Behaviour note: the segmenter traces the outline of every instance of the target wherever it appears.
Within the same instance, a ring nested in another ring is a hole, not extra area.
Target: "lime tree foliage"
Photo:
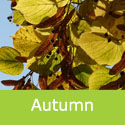
[[[14,90],[26,90],[39,89],[31,82],[31,78],[34,72],[39,74],[39,79],[38,81],[40,90],[80,90],[78,89],[87,90],[97,89],[104,90],[113,89],[117,90],[121,90],[125,89],[125,21],[125,1],[123,0],[56,0],[11,0],[11,8],[13,12],[13,17],[8,17],[9,21],[13,21],[16,25],[20,25],[22,27],[12,36],[13,42],[13,48],[9,47],[4,47],[0,48],[0,71],[7,74],[12,75],[17,75],[21,74],[24,68],[23,64],[26,63],[26,68],[30,70],[28,74],[18,80],[5,80],[1,82],[3,84],[7,86],[14,86]],[[106,68],[113,66],[113,68]]]

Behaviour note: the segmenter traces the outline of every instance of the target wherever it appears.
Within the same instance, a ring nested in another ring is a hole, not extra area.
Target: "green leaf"
[[[23,24],[25,20],[23,16],[19,11],[15,10],[14,12],[13,19],[13,23],[15,23],[19,25],[22,25]]]
[[[36,57],[38,58],[34,57],[32,58],[27,61],[27,65],[26,68],[27,68],[37,73],[38,73],[43,76],[47,76],[58,71],[60,67],[60,63],[62,59],[62,58],[59,53],[58,55],[54,53],[56,52],[55,51],[54,49],[51,56],[47,54],[46,56],[40,57]],[[56,57],[58,60],[55,60]]]
[[[98,0],[98,2],[94,2],[94,0],[91,1],[93,1],[94,11],[96,17],[105,16],[107,10],[109,9],[110,5],[108,1],[102,0]]]
[[[79,41],[78,41],[81,48],[94,60],[99,64],[102,65],[113,65],[120,61],[121,58],[124,50],[123,49],[122,45],[121,44],[117,42],[118,41],[114,39],[110,36],[109,38],[113,41],[108,42],[108,38],[106,38],[105,39],[104,34],[94,33],[83,33],[80,38]]]
[[[93,71],[92,70],[89,66],[85,64],[82,64],[78,66],[73,68],[73,72],[77,79],[84,83],[87,87],[88,86],[88,82],[89,78]]]
[[[62,7],[69,3],[69,0],[50,0],[53,1],[55,5],[59,8],[60,7]]]
[[[23,69],[23,63],[20,62],[15,59],[15,57],[20,56],[20,53],[15,50],[15,49],[8,47],[3,47],[1,48],[0,49],[0,72],[1,72],[11,75],[18,75],[22,73]]]
[[[88,55],[87,54],[83,49],[80,49],[82,48],[78,46],[77,48],[76,46],[76,53],[75,51],[74,61],[73,61],[75,66],[79,66],[78,65],[86,63],[87,64],[93,65],[98,64]]]
[[[125,51],[125,40],[123,43],[122,41],[122,45]]]
[[[88,22],[92,22],[92,19],[88,16],[89,15],[87,14],[92,12],[93,13],[94,6],[93,8],[92,4],[93,4],[92,0],[84,0],[82,4],[80,5],[79,9],[79,13],[82,18],[84,17],[86,21],[87,19]]]
[[[78,40],[80,37],[80,36],[83,32],[87,32],[91,31],[89,24],[85,21],[83,20],[79,20],[75,22],[70,25],[70,38],[73,43],[73,44],[77,45],[78,41]]]
[[[104,68],[100,68],[102,69],[98,69],[93,72],[89,79],[89,89],[95,89],[93,90],[98,89],[103,86],[108,84],[109,83],[113,81],[115,81],[121,76],[119,75],[115,76],[117,75],[109,75],[109,73],[110,69]]]
[[[53,27],[49,27],[47,28],[38,28],[35,30],[39,32],[43,35],[46,36],[50,35],[50,32],[51,34],[54,29]]]
[[[93,0],[84,0],[82,4],[80,5],[79,12],[80,16],[85,18],[85,20],[86,20],[90,23],[92,23],[94,19],[98,18],[96,17],[101,17],[105,16],[106,12],[106,11],[109,7],[109,5],[108,1],[100,0],[97,1],[97,2]]]
[[[22,27],[17,31],[15,35],[12,36],[13,40],[14,48],[20,52],[21,54],[21,56],[28,57],[32,57],[36,51],[43,42],[44,38],[45,40],[44,36],[41,35],[41,34],[34,30],[35,29],[31,26],[26,26]]]
[[[66,5],[68,1],[69,0],[61,0],[63,1],[57,0],[19,0],[19,1],[16,7],[15,8],[15,9],[20,11],[23,15],[26,20],[27,21],[32,24],[39,24],[39,23],[44,21],[50,17],[51,17],[57,13],[58,7],[61,7]]]
[[[102,34],[108,33],[109,34],[107,29],[103,27],[101,23],[100,22],[96,20],[97,21],[93,21],[91,28],[91,30],[94,34],[95,32],[98,33],[104,33]]]
[[[122,37],[125,33],[125,31],[118,28],[117,26],[120,24],[121,25],[125,25],[125,21],[124,23],[125,19],[124,21],[124,16],[118,17],[120,18],[115,18],[112,16],[108,14],[103,17],[98,18],[98,21],[100,21],[102,25],[103,26],[117,39],[122,39]]]

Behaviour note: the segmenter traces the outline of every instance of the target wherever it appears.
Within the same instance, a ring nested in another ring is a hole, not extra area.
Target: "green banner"
[[[0,96],[1,100],[0,105],[0,124],[7,125],[38,125],[42,124],[47,125],[53,124],[51,125],[69,125],[67,124],[75,125],[79,125],[83,124],[90,125],[118,125],[118,124],[122,125],[124,124],[125,102],[124,97],[125,99],[125,92],[123,91],[0,91]]]

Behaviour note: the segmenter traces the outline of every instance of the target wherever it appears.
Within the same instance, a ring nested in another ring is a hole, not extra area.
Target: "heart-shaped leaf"
[[[55,55],[55,50],[57,49],[53,50],[52,54],[50,55],[47,54],[46,56],[38,57],[34,57],[30,59],[27,61],[27,66],[25,67],[35,72],[40,74],[42,76],[47,76],[58,71],[60,67],[60,65],[59,65],[62,59],[62,58],[59,53],[58,56],[56,53]]]
[[[0,49],[0,72],[1,72],[11,75],[18,75],[22,73],[23,69],[23,63],[22,63],[15,59],[17,56],[21,56],[19,55],[21,54],[14,49],[9,47],[3,47],[1,48]]]
[[[26,26],[22,27],[17,31],[15,35],[12,36],[13,40],[14,48],[20,52],[21,54],[21,56],[26,57],[32,57],[36,51],[43,42],[44,38],[45,40],[44,36],[41,35],[41,34],[34,30],[35,29],[31,26]]]
[[[119,62],[122,56],[124,50],[121,44],[116,41],[115,39],[111,38],[110,37],[111,41],[109,41],[109,38],[105,38],[104,35],[105,34],[93,33],[83,33],[80,38],[78,42],[80,43],[78,43],[83,50],[94,60],[99,64],[103,65],[107,64],[108,65],[113,65]]]
[[[84,83],[87,87],[88,85],[88,81],[90,76],[93,71],[92,70],[89,66],[85,64],[82,64],[78,66],[73,68],[73,72],[77,79]]]
[[[108,84],[109,83],[113,81],[115,81],[121,76],[119,75],[115,76],[117,75],[109,75],[109,73],[110,69],[104,68],[100,68],[102,69],[99,69],[93,72],[89,79],[89,89],[98,89],[103,86]]]
[[[61,0],[63,1],[57,0],[31,0],[33,1],[29,0],[19,0],[19,1],[16,7],[14,7],[15,9],[20,11],[23,15],[26,20],[27,21],[32,24],[39,24],[39,23],[44,21],[50,17],[51,17],[57,13],[58,8],[66,5],[68,1],[69,0]]]

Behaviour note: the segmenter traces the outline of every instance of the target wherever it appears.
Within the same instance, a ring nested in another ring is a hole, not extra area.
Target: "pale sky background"
[[[20,27],[18,27],[14,24],[10,23],[7,18],[8,16],[12,16],[13,14],[12,9],[11,11],[10,6],[11,2],[7,0],[0,0],[0,47],[4,46],[8,46],[13,47],[13,43],[11,38],[10,36],[14,35],[18,29]],[[1,81],[4,80],[12,79],[17,80],[21,78],[21,77],[25,75],[30,71],[26,69],[25,69],[23,73],[21,75],[17,76],[13,76],[5,74],[0,72],[0,82]],[[14,87],[7,87],[2,85],[1,82],[0,83],[0,90],[10,90]],[[35,74],[33,78],[35,84],[38,84],[38,76]]]

